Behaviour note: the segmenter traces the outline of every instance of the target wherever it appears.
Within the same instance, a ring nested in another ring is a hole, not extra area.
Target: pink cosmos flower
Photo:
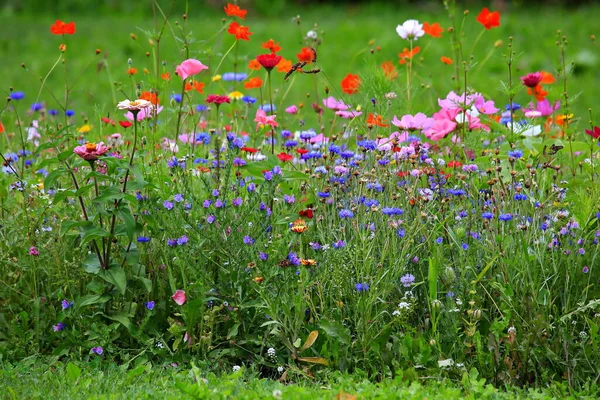
[[[179,149],[177,143],[173,140],[172,140],[165,137],[163,139],[162,137],[161,147],[164,151],[165,150],[175,153],[179,151]]]
[[[325,143],[329,142],[329,138],[324,136],[322,133],[310,139],[310,143],[312,144],[316,144]]]
[[[298,107],[295,105],[291,105],[285,109],[286,112],[290,114],[296,114],[298,111]]]
[[[186,299],[186,294],[184,290],[176,290],[176,291],[172,297],[172,298],[175,302],[177,304],[181,306],[186,302],[187,298]]]
[[[494,106],[494,101],[491,100],[487,101],[482,97],[484,96],[480,96],[474,101],[474,106],[480,113],[488,115],[497,113],[500,110]]]
[[[97,144],[93,143],[88,143],[84,145],[75,147],[73,152],[83,159],[89,161],[95,161],[101,156],[108,152],[109,149],[106,145],[105,147],[103,141]]]
[[[261,127],[266,125],[270,125],[277,128],[278,124],[275,120],[276,116],[277,115],[267,116],[265,111],[261,109],[258,109],[255,116],[254,122],[258,123],[256,128],[257,130]]]
[[[436,119],[432,127],[426,131],[424,133],[427,138],[431,140],[436,141],[443,139],[445,137],[455,129],[457,124],[449,119]]]
[[[33,120],[30,127],[27,128],[27,141],[32,142],[35,146],[39,146],[39,140],[41,136],[38,131],[39,125],[37,120]]]
[[[433,119],[428,117],[424,114],[419,112],[413,116],[409,114],[404,115],[399,121],[395,115],[392,121],[392,124],[404,130],[426,130],[430,128],[433,123]]]
[[[348,119],[349,118],[355,118],[363,114],[362,113],[362,112],[350,110],[350,111],[339,110],[341,111],[336,111],[338,112],[334,113],[342,118]]]
[[[452,91],[447,95],[446,99],[438,99],[438,104],[441,108],[450,109],[463,108],[467,108],[471,106],[477,98],[481,97],[481,95],[477,93],[465,96],[465,93],[459,95]]]
[[[198,143],[201,141],[196,141],[195,139],[195,135],[192,133],[184,134],[186,133],[178,135],[178,139],[184,143],[189,144]]]
[[[533,103],[529,103],[528,110],[525,110],[525,114],[527,117],[542,116],[549,116],[555,111],[560,108],[561,103],[558,100],[552,107],[547,99],[545,99],[537,102],[535,111],[533,107]],[[536,114],[539,112],[539,115]]]
[[[332,96],[329,97],[323,100],[324,107],[337,111],[347,110],[349,108],[342,100],[338,101]]]
[[[176,67],[176,71],[179,76],[184,80],[191,76],[193,76],[199,73],[203,70],[208,69],[208,67],[204,65],[199,61],[195,59],[189,59],[184,61]]]
[[[163,110],[163,106],[158,106],[156,109],[152,108],[145,108],[140,110],[137,115],[137,120],[140,121],[147,118],[152,118],[156,115],[157,115]],[[134,116],[132,112],[128,112],[124,115],[129,121],[134,121]]]

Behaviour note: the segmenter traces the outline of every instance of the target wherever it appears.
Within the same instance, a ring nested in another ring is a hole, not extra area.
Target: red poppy
[[[4,133],[5,131],[5,129],[2,123],[0,121],[0,133]]]
[[[75,34],[76,30],[75,23],[73,22],[66,23],[62,21],[58,20],[56,20],[56,21],[50,28],[51,33],[57,35],[61,35],[68,34],[70,35]]]
[[[281,61],[283,57],[275,54],[274,53],[271,53],[267,54],[262,54],[256,57],[256,59],[260,64],[263,67],[268,71],[270,71]]]
[[[498,27],[500,24],[500,13],[497,11],[492,12],[485,6],[477,17],[476,20],[483,25],[486,30],[488,30],[494,27]]]
[[[234,35],[237,40],[244,40],[249,41],[252,34],[247,26],[240,25],[240,24],[234,21],[230,25],[228,29],[228,33]]]
[[[279,42],[275,43],[273,39],[269,39],[266,43],[262,43],[261,47],[266,49],[272,52],[272,53],[276,53],[280,51],[281,51],[281,47],[279,44]]]
[[[400,59],[399,63],[401,64],[405,64],[407,59],[411,59],[417,54],[420,52],[420,46],[417,46],[412,49],[412,51],[407,48],[404,48],[402,52],[398,55]]]
[[[302,210],[299,212],[299,216],[305,217],[311,219],[313,218],[313,212],[311,208],[306,208],[308,209]]]
[[[528,95],[535,95],[536,99],[540,101],[544,100],[548,94],[548,92],[543,89],[543,85],[542,84],[538,84],[533,88],[527,88],[527,91]]]
[[[302,62],[311,63],[314,59],[315,57],[314,50],[308,47],[303,47],[300,53],[297,53],[297,57],[300,62]]]
[[[107,124],[115,126],[115,121],[114,121],[111,119],[106,117],[102,117],[101,120],[103,122]]]
[[[248,81],[244,82],[244,88],[246,89],[259,88],[261,87],[263,82],[260,78],[256,77],[252,77],[254,78],[250,78]]]
[[[384,76],[388,79],[391,80],[395,79],[398,75],[396,68],[391,61],[385,61],[381,66],[384,72]]]
[[[244,20],[247,13],[247,10],[241,10],[239,6],[230,4],[228,3],[224,8],[226,15],[238,17]]]
[[[253,154],[258,152],[258,149],[254,148],[246,147],[242,147],[241,150],[245,152]]]
[[[277,156],[279,160],[280,160],[283,162],[287,162],[292,160],[293,158],[293,156],[285,153],[279,153]]]
[[[126,129],[131,126],[132,126],[132,123],[129,121],[119,121],[119,123],[122,127]]]
[[[596,126],[594,126],[592,130],[590,130],[586,129],[585,132],[594,139],[599,139],[600,137],[600,127]]]
[[[358,75],[350,74],[350,73],[342,80],[341,85],[343,91],[348,94],[353,94],[358,92],[358,89],[361,83],[361,81]]]
[[[299,154],[304,154],[308,153],[309,150],[307,149],[302,148],[298,148],[294,150]]]
[[[453,160],[450,160],[447,165],[451,168],[458,168],[462,166],[463,164],[461,162]]]
[[[431,25],[428,22],[424,22],[423,27],[424,32],[432,37],[441,38],[444,30],[437,22]]]
[[[219,95],[211,94],[207,96],[206,101],[208,103],[213,103],[217,105],[220,105],[224,103],[230,103],[230,99],[228,96],[224,95]]]

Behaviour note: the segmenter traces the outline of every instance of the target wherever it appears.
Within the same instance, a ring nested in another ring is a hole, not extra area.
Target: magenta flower
[[[186,303],[187,297],[186,299],[186,294],[184,290],[176,290],[176,291],[172,297],[172,298],[175,302],[177,304],[181,306]]]
[[[287,113],[292,114],[292,115],[297,113],[298,111],[298,107],[295,105],[294,105],[287,107],[285,110]]]
[[[533,103],[530,103],[527,110],[525,110],[525,116],[530,117],[545,116],[549,116],[555,111],[560,108],[561,103],[558,101],[552,106],[548,100],[546,99],[537,102],[535,110],[533,107]]]
[[[490,114],[494,114],[496,113],[500,110],[494,106],[494,101],[491,100],[487,101],[482,97],[484,96],[480,96],[475,100],[474,105],[475,107],[480,113],[489,115]]]
[[[343,118],[347,119],[351,118],[355,118],[363,114],[362,113],[362,112],[350,110],[351,111],[340,110],[335,113],[335,114]]]
[[[39,251],[35,248],[37,247],[31,246],[29,250],[29,254],[33,256],[39,256]]]
[[[267,116],[265,111],[261,109],[258,109],[255,116],[254,122],[258,123],[256,128],[257,130],[261,127],[265,126],[266,125],[270,125],[277,128],[278,124],[275,120],[276,116],[277,115]]]
[[[424,133],[427,138],[431,140],[436,141],[443,139],[445,137],[455,129],[457,124],[451,120],[447,119],[436,119],[432,127],[426,131]]]
[[[538,71],[538,72],[526,74],[525,76],[520,77],[521,82],[522,81],[523,85],[530,88],[534,88],[542,81],[543,77],[542,73]]]
[[[342,101],[338,101],[332,96],[329,97],[323,100],[324,107],[337,111],[347,110],[349,107]]]
[[[74,152],[83,159],[88,161],[92,161],[96,160],[101,156],[108,152],[109,148],[103,145],[103,141],[97,144],[93,143],[88,143],[84,145],[75,147]]]
[[[329,138],[325,137],[322,133],[310,139],[310,143],[312,144],[323,143],[323,142],[327,143],[329,140]]]
[[[463,109],[468,108],[474,103],[477,98],[481,97],[481,95],[477,93],[465,96],[465,94],[458,95],[453,90],[447,95],[446,99],[438,99],[438,104],[441,108],[450,109],[450,110],[459,108]]]
[[[157,115],[163,110],[163,106],[159,106],[155,108],[157,109],[151,108],[144,108],[139,111],[137,115],[137,120],[140,121],[147,118],[151,118],[155,115]],[[134,116],[132,112],[128,112],[124,115],[128,120],[133,121],[134,121]]]
[[[199,61],[195,59],[189,59],[184,61],[176,67],[176,71],[179,76],[184,80],[191,76],[193,76],[199,73],[203,70],[208,69],[208,67],[204,65]]]

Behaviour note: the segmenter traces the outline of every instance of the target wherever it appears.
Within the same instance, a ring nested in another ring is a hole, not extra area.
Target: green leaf
[[[129,317],[126,313],[122,312],[119,313],[111,315],[108,315],[104,314],[105,317],[109,319],[120,323],[129,331],[131,331],[131,323]]]
[[[135,234],[136,228],[136,223],[134,218],[128,208],[122,208],[118,210],[117,209],[116,214],[119,219],[123,221],[125,230],[127,237],[131,240]]]
[[[119,266],[121,265],[113,264],[107,269],[102,269],[98,272],[98,276],[99,276],[106,281],[113,284],[122,295],[124,295],[126,290],[127,282],[127,278],[124,270]]]
[[[82,245],[90,241],[100,238],[109,236],[109,232],[102,228],[98,226],[94,226],[90,223],[88,226],[84,226],[82,229],[83,236],[82,237]]]
[[[77,307],[81,308],[82,307],[97,304],[103,304],[107,302],[107,301],[111,299],[111,296],[107,294],[103,295],[89,295],[81,297],[77,303]]]
[[[332,338],[337,339],[343,344],[349,346],[351,343],[351,337],[349,329],[340,323],[335,321],[331,321],[323,319],[320,324],[320,328],[329,336]]]
[[[66,150],[58,154],[57,159],[62,162],[63,161],[64,161],[74,154],[74,148],[70,148],[72,149]]]
[[[235,323],[230,329],[227,335],[227,338],[228,340],[236,336],[237,336],[240,325],[239,323]]]
[[[99,260],[96,254],[90,253],[87,257],[85,261],[83,263],[83,267],[86,272],[93,274],[98,274],[101,269],[101,265]]]
[[[433,258],[429,258],[429,271],[428,275],[429,287],[429,296],[431,301],[437,299],[437,295],[438,275],[439,271],[438,269],[437,260]]]
[[[66,368],[66,373],[67,377],[72,384],[74,384],[78,380],[81,375],[81,369],[73,363],[69,362]]]
[[[62,168],[58,168],[48,174],[44,181],[44,187],[48,189],[54,188],[54,184],[60,177],[66,173],[66,170]]]

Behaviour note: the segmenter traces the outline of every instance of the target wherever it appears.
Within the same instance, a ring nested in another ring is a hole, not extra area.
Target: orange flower
[[[263,82],[260,78],[256,77],[252,77],[254,78],[250,78],[248,81],[244,82],[244,88],[246,89],[259,88],[261,87]]]
[[[300,53],[297,53],[297,57],[300,62],[302,62],[311,63],[314,59],[314,52],[311,48],[307,47],[303,47]]]
[[[244,20],[247,13],[247,10],[241,10],[239,6],[230,4],[228,3],[224,8],[226,15],[238,17]]]
[[[408,48],[404,48],[402,52],[398,55],[400,59],[399,63],[401,64],[405,64],[407,59],[411,59],[417,54],[420,52],[420,46],[415,46],[411,52]]]
[[[166,73],[161,74],[161,78],[164,80],[168,81],[172,78],[171,77],[169,72],[164,72]]]
[[[555,79],[552,74],[545,71],[540,71],[540,72],[542,75],[542,79],[540,82],[540,83],[545,84],[551,84],[555,82]]]
[[[259,62],[255,59],[251,59],[248,64],[248,68],[252,70],[260,70],[261,66]]]
[[[527,88],[527,91],[528,95],[535,95],[536,99],[540,101],[544,100],[548,94],[548,92],[543,89],[543,85],[541,84],[537,84],[533,90],[531,88]]]
[[[398,74],[396,68],[391,61],[385,61],[381,66],[384,72],[384,76],[390,80],[392,80],[398,76]]]
[[[291,228],[290,228],[293,232],[298,233],[302,233],[308,228],[305,221],[301,218],[298,218],[298,219],[294,221]]]
[[[186,91],[195,90],[200,93],[204,93],[203,90],[205,86],[205,83],[193,80],[191,82],[187,82],[185,85],[185,89]]]
[[[453,64],[453,60],[451,58],[444,56],[443,57],[442,55],[441,60],[444,64],[450,65]]]
[[[367,120],[367,124],[370,126],[374,126],[387,127],[390,125],[384,123],[387,121],[383,121],[381,115],[375,115],[371,113],[368,116]]]
[[[286,73],[290,71],[292,67],[292,63],[291,60],[287,60],[283,58],[282,59],[277,65],[276,68],[278,72]]]
[[[431,25],[428,22],[424,22],[423,27],[424,32],[432,37],[441,38],[444,30],[437,22]]]
[[[154,92],[146,91],[142,92],[142,93],[139,98],[145,100],[149,101],[155,106],[159,104],[159,100],[156,93]]]
[[[5,131],[5,129],[2,123],[0,121],[0,133],[4,133]]]
[[[275,43],[273,39],[269,39],[266,43],[262,43],[261,47],[269,50],[273,53],[277,53],[277,52],[281,51],[281,47],[279,44],[279,42]]]
[[[569,115],[563,114],[555,116],[555,120],[556,124],[561,125],[561,126],[565,124],[565,121],[570,122],[572,119],[574,115],[572,114],[567,114]]]
[[[66,23],[62,21],[58,20],[56,20],[56,21],[50,28],[51,33],[57,35],[62,35],[67,34],[71,35],[75,33],[76,31],[75,23],[74,22]]]
[[[358,75],[350,74],[350,73],[346,75],[346,76],[341,82],[342,91],[343,91],[348,94],[353,94],[358,92],[358,89],[361,83],[361,81]]]
[[[301,264],[304,266],[315,266],[316,264],[316,260],[314,259],[301,259]]]
[[[131,76],[137,74],[138,72],[139,71],[135,68],[129,68],[126,72],[127,74]]]
[[[244,40],[249,41],[250,39],[250,35],[252,35],[252,32],[250,32],[248,27],[246,26],[241,25],[234,21],[230,25],[228,29],[228,33],[234,35],[237,40]]]
[[[477,17],[476,20],[483,25],[486,30],[488,30],[494,27],[498,27],[500,24],[500,14],[498,11],[490,12],[488,8],[485,6]]]

